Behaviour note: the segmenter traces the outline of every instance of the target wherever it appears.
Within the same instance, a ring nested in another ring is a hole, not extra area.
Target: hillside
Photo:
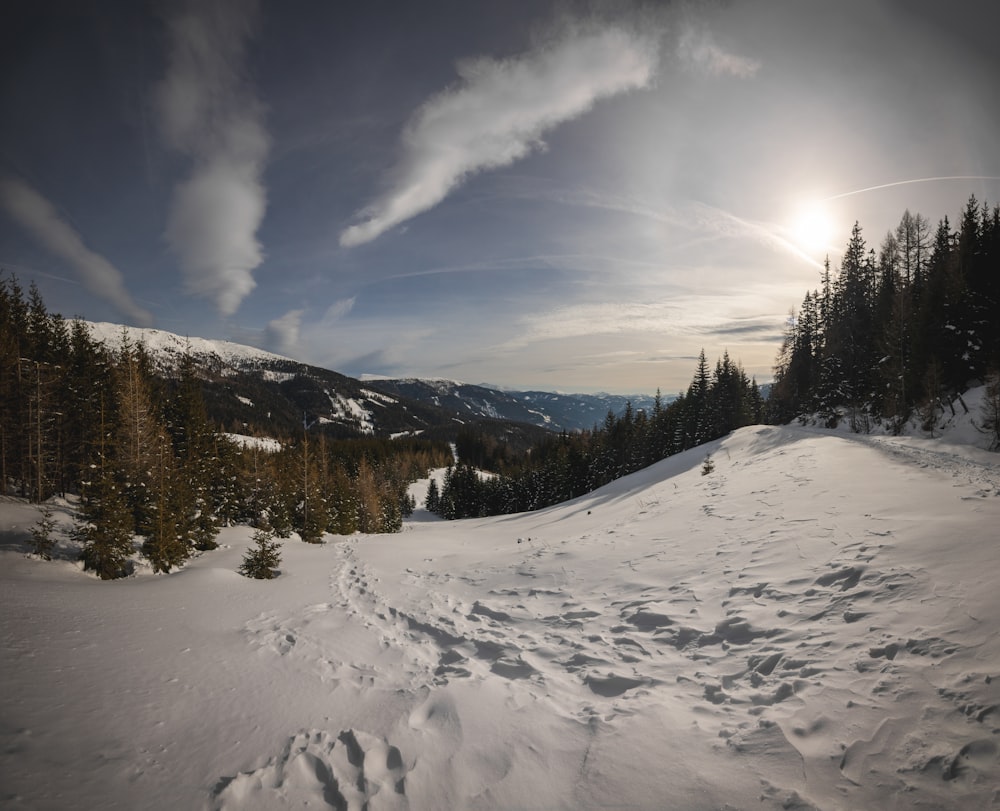
[[[1000,607],[994,578],[1000,569],[1000,462],[997,455],[951,441],[977,439],[961,419],[946,439],[846,435],[804,427],[752,427],[668,459],[569,503],[531,514],[443,523],[418,510],[401,535],[339,538],[319,547],[288,541],[276,581],[250,581],[234,573],[250,538],[244,527],[223,530],[222,549],[195,558],[177,573],[102,583],[79,570],[69,539],[53,564],[25,557],[23,541],[38,509],[9,499],[0,506],[3,667],[0,671],[0,764],[5,807],[283,808],[454,809],[979,809],[1000,805]],[[716,461],[714,473],[701,475],[706,452]],[[66,506],[53,503],[64,529]]]
[[[534,425],[556,431],[583,431],[601,424],[609,411],[619,416],[630,403],[634,410],[653,410],[654,398],[647,395],[578,394],[536,391],[508,391],[491,387],[445,380],[401,379],[373,379],[366,383],[373,389],[408,399],[438,406],[472,417],[499,419]]]
[[[652,409],[654,398],[642,395],[576,394],[506,391],[491,387],[439,380],[367,378],[360,380],[266,351],[228,341],[181,336],[162,330],[130,327],[104,322],[87,322],[93,337],[111,348],[119,347],[124,334],[132,344],[144,344],[157,370],[171,375],[186,354],[193,359],[201,377],[206,404],[215,419],[233,432],[249,431],[261,435],[289,435],[301,426],[304,414],[310,422],[317,421],[330,433],[340,436],[419,434],[451,438],[459,428],[470,423],[518,445],[525,445],[541,436],[541,431],[586,430],[603,421],[609,410],[619,415],[630,401],[634,409]]]
[[[279,437],[295,435],[305,422],[334,437],[422,435],[431,438],[451,438],[459,428],[482,417],[463,408],[459,414],[451,408],[392,395],[340,373],[233,342],[184,337],[160,330],[128,327],[116,324],[87,322],[93,336],[109,347],[118,348],[124,334],[132,344],[143,343],[157,371],[169,377],[187,353],[193,360],[201,382],[203,396],[211,419],[236,434]],[[499,424],[488,414],[489,430],[519,446],[529,444],[539,434],[529,426]]]

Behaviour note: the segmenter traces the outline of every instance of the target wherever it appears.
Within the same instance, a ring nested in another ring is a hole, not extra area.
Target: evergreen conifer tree
[[[150,498],[147,505],[148,515],[146,527],[147,538],[142,547],[143,552],[153,565],[154,571],[167,573],[184,562],[191,554],[189,520],[190,498],[186,483],[175,466],[170,440],[163,431],[156,436],[152,460],[153,467],[149,481]]]
[[[222,480],[214,433],[208,421],[191,354],[187,352],[181,360],[179,381],[167,407],[167,427],[171,434],[177,470],[174,499],[177,510],[181,512],[181,524],[186,543],[198,550],[216,549],[215,537],[218,531],[213,494],[213,483]]]
[[[51,508],[43,507],[39,521],[31,527],[32,545],[33,553],[44,560],[51,560],[51,554],[56,542],[52,534],[56,525]]]
[[[428,486],[427,494],[425,500],[425,506],[428,511],[435,514],[439,512],[440,506],[440,495],[436,479],[431,479]]]
[[[123,489],[110,466],[102,468],[95,465],[93,471],[94,480],[85,487],[82,517],[74,529],[73,535],[83,546],[81,554],[85,569],[94,571],[102,579],[112,579],[125,576],[129,572],[128,560],[133,552],[133,520]]]
[[[255,546],[248,549],[239,568],[238,572],[248,578],[261,579],[273,579],[277,574],[276,570],[281,558],[279,551],[280,543],[274,540],[274,533],[268,528],[261,527],[255,530],[252,536]]]

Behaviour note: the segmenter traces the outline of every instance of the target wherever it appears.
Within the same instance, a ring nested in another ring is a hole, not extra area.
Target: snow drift
[[[26,557],[24,543],[38,508],[10,501],[2,506],[3,666],[0,670],[2,804],[8,808],[407,809],[927,809],[1000,807],[1000,537],[1000,460],[995,454],[938,440],[847,436],[795,427],[752,427],[665,461],[578,500],[536,513],[457,522],[413,520],[400,535],[332,538],[322,547],[287,541],[276,581],[250,581],[235,574],[251,533],[242,527],[222,531],[222,549],[202,555],[174,574],[102,583],[81,572],[64,541],[61,561],[45,563]],[[715,471],[701,474],[708,451]]]

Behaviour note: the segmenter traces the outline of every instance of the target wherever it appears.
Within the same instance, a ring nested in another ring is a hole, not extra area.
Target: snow
[[[287,357],[253,347],[225,340],[182,336],[166,331],[149,328],[141,328],[106,322],[86,322],[93,339],[113,349],[120,348],[123,330],[132,344],[143,343],[153,357],[181,357],[188,352],[197,355],[217,357],[229,365],[240,366],[262,362],[289,361]]]
[[[399,403],[398,399],[392,397],[388,395],[368,389],[361,389],[361,393],[375,405],[394,404]]]
[[[542,412],[536,410],[528,409],[529,413],[535,414],[541,418],[545,424],[549,424],[552,422],[551,417],[547,415]]]
[[[370,434],[374,433],[374,415],[358,401],[344,396],[338,393],[327,390],[326,393],[332,408],[332,413],[342,418],[356,423],[359,430],[363,433]]]
[[[282,445],[280,441],[276,439],[267,437],[258,437],[232,433],[224,433],[223,436],[243,448],[250,448],[271,453],[277,453],[282,449]]]
[[[294,373],[280,372],[274,370],[264,369],[261,373],[262,379],[268,382],[282,383],[293,379],[297,376]]]
[[[949,439],[973,437],[957,422],[947,440],[859,435],[801,427],[752,427],[665,461],[570,503],[529,514],[444,523],[419,508],[399,535],[330,537],[323,547],[287,540],[277,580],[251,581],[235,573],[251,536],[242,526],[222,530],[221,549],[201,555],[175,573],[101,582],[79,570],[67,533],[72,504],[52,502],[62,539],[52,563],[27,557],[25,539],[40,510],[13,499],[0,502],[0,639],[0,770],[4,808],[413,809],[975,809],[1000,807],[1000,542],[1000,456]],[[707,452],[715,472],[701,475]]]

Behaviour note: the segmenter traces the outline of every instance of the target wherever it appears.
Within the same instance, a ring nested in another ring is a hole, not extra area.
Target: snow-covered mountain
[[[944,438],[862,436],[805,427],[751,427],[654,465],[572,502],[522,515],[442,523],[419,508],[399,535],[332,537],[322,546],[285,541],[277,580],[251,581],[235,573],[252,537],[247,527],[223,529],[220,549],[203,554],[174,573],[103,582],[80,570],[68,504],[52,501],[59,543],[52,563],[24,554],[38,507],[8,499],[0,504],[0,640],[0,770],[4,808],[281,809],[629,809],[853,811],[857,809],[994,809],[1000,802],[1000,606],[996,582],[1000,566],[1000,456],[977,448],[979,399],[971,394],[943,426]],[[716,467],[702,475],[709,452]]]
[[[133,345],[142,343],[156,363],[163,369],[174,369],[185,354],[190,354],[199,365],[219,365],[237,368],[253,368],[270,364],[295,363],[293,359],[257,348],[220,339],[207,339],[194,336],[182,336],[169,332],[152,328],[142,328],[106,322],[86,322],[92,337],[109,347],[119,348],[124,338]]]
[[[635,410],[653,408],[654,398],[647,395],[573,394],[551,392],[506,390],[484,385],[469,384],[450,380],[409,378],[403,379],[381,379],[371,379],[368,384],[373,388],[412,400],[433,404],[463,414],[482,418],[506,420],[530,424],[556,431],[571,431],[586,430],[603,422],[609,410],[620,416],[629,402]]]
[[[185,354],[192,356],[204,379],[209,411],[235,430],[244,427],[259,433],[292,431],[306,417],[329,424],[348,435],[393,435],[431,432],[448,433],[470,422],[502,420],[554,431],[586,430],[603,421],[609,410],[621,414],[629,401],[634,409],[652,409],[653,398],[644,395],[572,394],[532,391],[506,391],[492,387],[440,380],[366,378],[360,381],[338,373],[266,351],[228,341],[181,336],[166,331],[102,322],[88,322],[92,337],[116,349],[125,338],[134,345],[142,342],[158,370],[168,374],[176,368]]]
[[[130,327],[106,323],[88,323],[92,336],[114,349],[125,339],[134,344],[142,343],[158,371],[168,376],[175,372],[185,354],[194,360],[210,417],[230,432],[263,436],[290,436],[300,430],[303,423],[323,425],[328,433],[338,437],[424,435],[448,438],[464,420],[448,409],[395,397],[348,376],[266,351],[228,341],[181,336],[161,330]]]

